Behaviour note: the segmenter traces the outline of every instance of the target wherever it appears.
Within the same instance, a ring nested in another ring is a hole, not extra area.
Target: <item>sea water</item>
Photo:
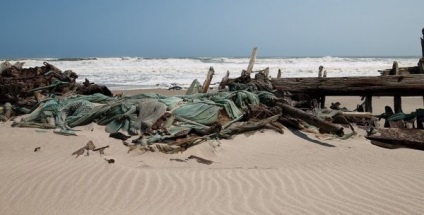
[[[240,76],[242,70],[247,69],[249,58],[223,57],[165,58],[119,57],[121,58],[54,58],[20,59],[18,60],[25,62],[24,68],[42,66],[43,62],[47,62],[57,67],[63,71],[67,70],[71,70],[78,74],[77,82],[83,82],[86,78],[92,82],[106,86],[113,90],[157,88],[167,88],[174,85],[185,87],[189,86],[194,79],[198,79],[202,83],[210,67],[214,67],[215,73],[212,84],[218,83],[228,70],[230,73],[230,77],[234,78]],[[276,77],[279,69],[282,71],[282,77],[317,77],[319,66],[323,65],[327,72],[327,77],[372,76],[377,76],[381,74],[377,71],[391,68],[394,61],[397,61],[400,67],[405,67],[416,66],[420,57],[327,57],[271,57],[257,58],[253,70],[260,70],[270,67],[270,77]]]

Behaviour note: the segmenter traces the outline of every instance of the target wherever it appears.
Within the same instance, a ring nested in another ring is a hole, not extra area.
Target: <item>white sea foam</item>
[[[120,58],[56,59],[55,58],[41,59],[24,59],[25,63],[24,67],[29,67],[42,66],[44,60],[63,70],[72,70],[79,75],[78,81],[81,82],[86,78],[93,82],[107,86],[113,90],[122,89],[155,88],[165,88],[174,84],[187,87],[194,79],[198,79],[202,83],[210,66],[214,67],[215,75],[212,82],[219,82],[226,72],[230,70],[230,77],[238,77],[243,69],[247,67],[249,60],[248,58],[228,58],[222,57],[210,58],[206,57],[194,58],[147,58],[124,57]],[[271,76],[276,77],[278,69],[281,69],[283,77],[313,77],[317,76],[318,66],[323,65],[327,71],[328,77],[361,76],[379,76],[378,70],[391,68],[393,61],[397,61],[401,67],[416,66],[419,57],[328,57],[292,57],[258,58],[255,63],[254,70],[258,70],[269,67]]]

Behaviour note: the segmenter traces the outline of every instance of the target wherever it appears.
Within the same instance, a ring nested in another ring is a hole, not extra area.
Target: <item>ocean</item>
[[[202,83],[210,67],[214,67],[215,75],[211,83],[215,84],[219,82],[228,70],[232,78],[238,77],[243,69],[247,69],[249,58],[223,57],[168,58],[119,57],[121,58],[53,58],[19,59],[19,61],[25,62],[24,68],[42,66],[44,61],[54,65],[63,71],[68,70],[72,70],[79,75],[77,82],[83,82],[85,78],[97,84],[105,85],[112,90],[140,89],[153,88],[167,88],[174,85],[188,87],[193,80],[197,79]],[[257,58],[253,70],[259,70],[270,67],[270,77],[276,77],[279,69],[282,71],[282,77],[317,77],[318,69],[321,64],[327,71],[327,77],[370,76],[377,76],[381,74],[377,71],[391,68],[394,61],[397,61],[400,67],[405,67],[416,66],[420,57],[335,57],[327,56],[325,57],[269,57]]]

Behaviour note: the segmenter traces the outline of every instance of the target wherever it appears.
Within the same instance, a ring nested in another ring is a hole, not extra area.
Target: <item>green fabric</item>
[[[173,111],[172,113],[178,117],[184,118],[201,124],[208,125],[212,124],[218,120],[218,115],[221,108],[215,105],[212,105],[201,102],[196,102],[198,103],[190,103],[184,106],[178,108]]]
[[[169,111],[179,106],[183,103],[183,99],[182,99],[178,97],[170,97],[166,98],[160,99],[157,101],[164,103],[167,107],[167,111]]]

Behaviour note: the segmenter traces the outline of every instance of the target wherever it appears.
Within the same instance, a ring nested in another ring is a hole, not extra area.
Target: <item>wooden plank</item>
[[[289,78],[271,79],[271,83],[275,89],[284,91],[308,93],[314,95],[324,94],[327,96],[333,95],[360,96],[372,95],[375,96],[393,96],[401,94],[403,96],[422,96],[422,92],[424,91],[424,74],[419,74],[417,75],[409,75],[371,76],[343,77],[319,78]]]

